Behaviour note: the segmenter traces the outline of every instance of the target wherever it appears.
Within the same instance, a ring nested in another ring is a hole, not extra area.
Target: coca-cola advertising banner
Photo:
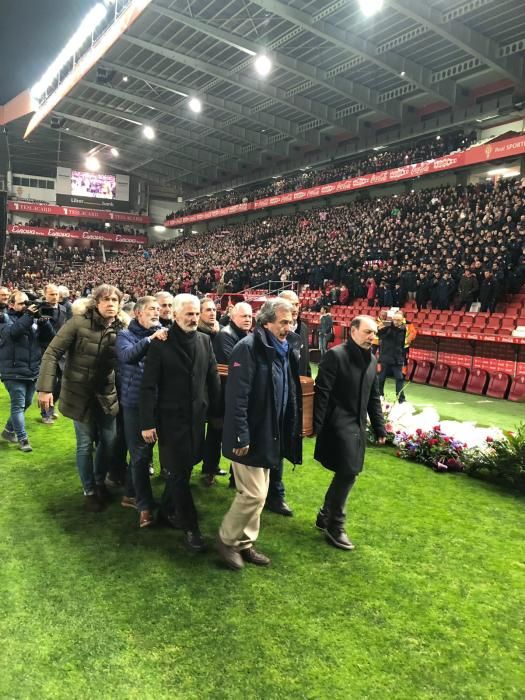
[[[142,244],[147,244],[148,240],[146,236],[135,236],[123,234],[117,234],[94,231],[85,231],[67,230],[52,228],[43,228],[16,224],[12,225],[8,225],[7,229],[9,234],[23,235],[39,237],[49,237],[69,239],[97,241],[121,243]]]
[[[183,224],[227,216],[233,214],[273,207],[365,188],[414,178],[503,158],[525,154],[525,136],[519,136],[493,143],[473,147],[467,151],[450,154],[439,158],[375,173],[274,196],[248,203],[240,204],[172,219],[165,222],[165,227],[173,227]]]
[[[151,217],[123,212],[117,212],[65,206],[61,206],[50,204],[28,202],[16,201],[8,201],[8,212],[24,212],[73,218],[79,218],[105,220],[148,225]]]

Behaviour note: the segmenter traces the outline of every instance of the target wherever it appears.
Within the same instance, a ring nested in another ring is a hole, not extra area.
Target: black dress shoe
[[[186,545],[191,551],[198,552],[202,552],[206,551],[207,547],[205,542],[198,530],[192,531],[184,531],[184,540]]]
[[[98,499],[102,504],[108,504],[112,502],[114,497],[109,491],[105,483],[95,485],[95,492]]]
[[[293,511],[284,500],[276,501],[269,500],[271,501],[266,501],[265,506],[266,509],[277,514],[289,517],[293,516]]]
[[[215,473],[216,476],[220,476],[222,477],[227,476],[228,472],[219,468],[218,468],[216,472]]]
[[[159,511],[157,518],[158,525],[164,525],[171,528],[179,530],[183,529],[182,524],[177,514],[167,514]]]
[[[344,530],[337,530],[326,529],[325,536],[328,542],[334,546],[341,549],[347,550],[351,550],[355,549],[353,544],[348,537]]]

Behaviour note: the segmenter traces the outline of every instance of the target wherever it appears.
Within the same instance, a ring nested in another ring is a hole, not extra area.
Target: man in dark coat
[[[354,546],[345,532],[346,504],[349,493],[363,467],[366,442],[367,412],[379,443],[383,445],[386,434],[376,378],[376,360],[370,350],[377,331],[376,322],[369,316],[359,316],[352,319],[349,340],[343,345],[338,345],[327,352],[320,363],[315,386],[314,411],[314,430],[317,437],[314,456],[323,466],[335,473],[316,520],[316,527],[324,532],[328,542],[341,549],[352,550]]]
[[[37,317],[39,308],[35,305],[28,305],[28,296],[23,292],[13,292],[9,300],[9,309],[0,326],[0,376],[10,397],[10,415],[1,436],[9,443],[17,443],[20,450],[24,452],[32,452],[25,426],[25,412],[31,404],[35,391],[35,385],[40,366],[42,344],[51,340],[53,336],[53,330],[48,320]]]
[[[116,349],[121,385],[120,402],[123,418],[125,441],[130,454],[130,469],[132,484],[126,483],[126,493],[121,502],[123,506],[136,507],[139,512],[139,526],[143,528],[153,524],[153,497],[150,480],[149,466],[153,456],[153,445],[143,440],[140,427],[140,392],[146,355],[153,340],[166,341],[168,330],[159,323],[160,307],[155,297],[147,296],[138,299],[134,309],[135,317],[130,323],[128,328],[119,332],[116,341]]]
[[[179,526],[185,532],[185,543],[192,551],[204,551],[205,545],[199,529],[197,513],[190,488],[190,479],[193,466],[202,460],[206,417],[212,422],[220,418],[220,383],[210,337],[196,331],[200,314],[200,303],[197,297],[187,294],[180,294],[175,297],[173,305],[175,318],[166,342],[153,340],[146,359],[140,397],[140,413],[142,436],[146,443],[154,443],[158,438],[161,463],[167,474],[166,483],[161,505],[161,518],[172,526]]]
[[[53,330],[52,337],[56,334],[69,318],[65,307],[59,301],[60,295],[58,286],[51,283],[45,286],[44,291],[45,304],[41,309],[41,314],[48,318]],[[64,365],[64,361],[57,368],[53,393],[54,403],[57,403],[60,393],[62,372]],[[47,411],[41,410],[42,422],[45,424],[52,424],[58,417],[54,406]],[[52,338],[47,341],[41,341],[41,349],[43,354]]]
[[[231,355],[226,389],[223,440],[223,454],[233,461],[237,493],[230,509],[222,521],[217,540],[217,548],[221,558],[230,569],[241,569],[246,562],[262,566],[270,564],[269,558],[255,550],[253,546],[259,534],[261,512],[264,506],[269,486],[269,471],[278,467],[282,459],[286,458],[296,464],[302,461],[302,398],[298,368],[298,357],[287,341],[293,322],[291,304],[282,298],[266,301],[259,311],[255,331],[236,345]]]
[[[227,365],[234,347],[251,330],[253,313],[251,306],[244,302],[239,302],[231,309],[231,317],[228,324],[220,329],[218,333],[213,337],[212,342],[217,363]],[[204,452],[202,470],[204,483],[208,486],[212,486],[215,482],[215,475],[226,475],[219,467],[221,455],[222,427],[214,427],[212,423],[208,423]],[[230,487],[235,488],[233,472],[230,468]],[[223,396],[224,388],[224,378],[221,382]]]
[[[307,324],[300,319],[300,302],[296,293],[291,290],[285,290],[279,294],[279,297],[288,301],[292,307],[292,317],[293,321],[292,332],[289,337],[289,341],[299,352],[299,372],[300,376],[311,376],[311,371],[309,361],[309,330]],[[270,470],[270,483],[265,508],[273,512],[281,515],[290,517],[293,515],[293,511],[287,503],[285,499],[285,487],[283,481],[283,462],[281,461],[279,468]]]
[[[402,403],[405,399],[403,392],[404,381],[403,368],[405,360],[405,352],[406,326],[404,317],[401,311],[397,311],[392,318],[392,321],[388,321],[378,329],[379,343],[379,356],[378,361],[381,366],[380,372],[378,377],[379,391],[380,395],[384,396],[384,386],[386,378],[390,373],[394,377],[396,384],[396,393]]]

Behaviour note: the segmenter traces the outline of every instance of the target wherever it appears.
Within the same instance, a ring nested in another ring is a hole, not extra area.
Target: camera
[[[24,302],[25,307],[35,306],[39,309],[35,315],[38,318],[45,318],[52,317],[54,313],[54,308],[47,303],[44,299],[29,299]]]

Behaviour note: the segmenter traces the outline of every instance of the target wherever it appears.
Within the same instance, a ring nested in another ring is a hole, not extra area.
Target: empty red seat
[[[405,379],[409,381],[412,379],[413,375],[415,369],[417,364],[416,361],[411,358],[409,358],[407,365],[407,370],[405,375]]]
[[[450,367],[442,363],[436,364],[431,373],[428,383],[433,386],[440,387],[444,387],[450,371]]]
[[[514,330],[516,327],[516,320],[513,318],[503,318],[501,322],[501,328],[503,329],[507,329]]]
[[[458,391],[463,391],[465,387],[467,380],[468,376],[468,372],[467,368],[459,366],[454,366],[450,368],[450,371],[446,385],[447,388]]]
[[[412,381],[418,383],[422,383],[427,384],[428,380],[433,367],[433,363],[424,360],[419,362],[418,362],[412,377]]]
[[[510,378],[508,375],[501,372],[496,372],[491,377],[487,388],[486,395],[496,398],[505,398],[510,384]]]
[[[508,397],[509,400],[519,402],[525,402],[525,375],[519,375],[514,378],[511,386]]]
[[[496,318],[497,319],[490,319],[487,323],[486,328],[487,332],[497,331],[500,327],[500,319]]]
[[[465,390],[469,393],[477,394],[479,395],[483,394],[486,388],[488,380],[488,375],[486,371],[478,368],[479,369],[473,369],[469,377]]]

